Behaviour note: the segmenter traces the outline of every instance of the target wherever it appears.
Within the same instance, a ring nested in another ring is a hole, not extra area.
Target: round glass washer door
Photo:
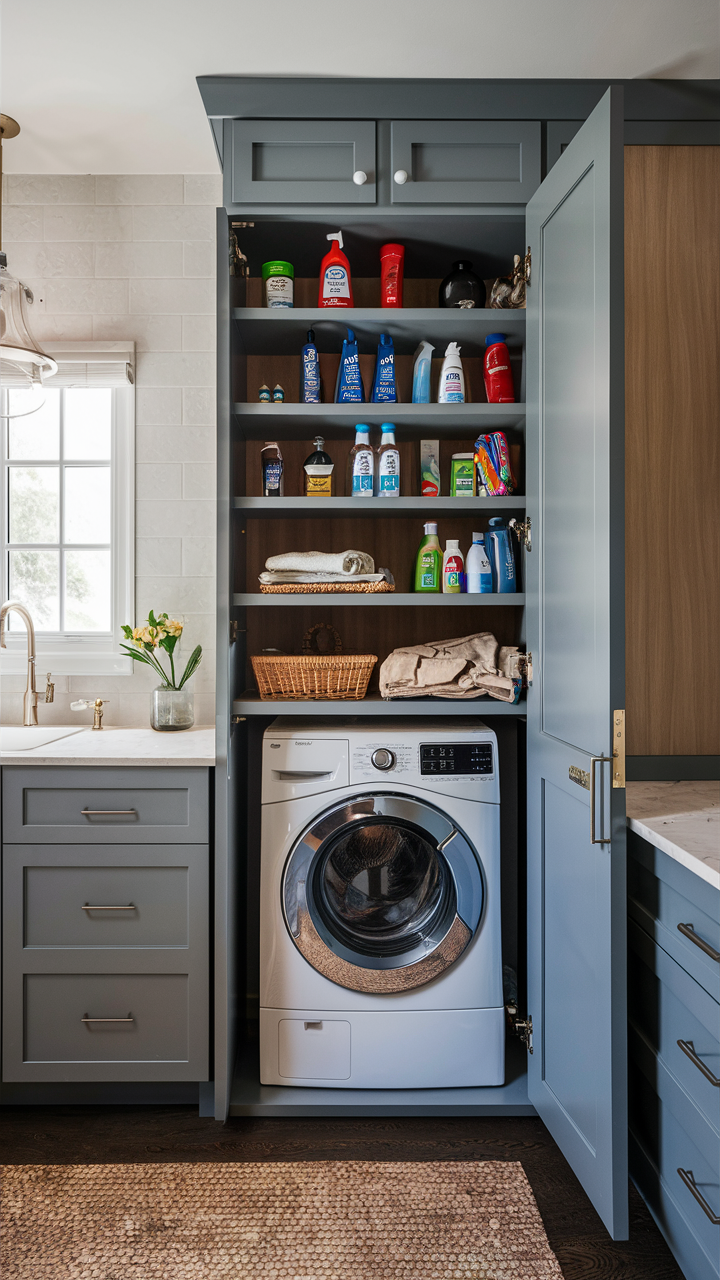
[[[412,797],[383,793],[358,796],[323,813],[296,843],[288,859],[283,880],[283,902],[286,924],[299,950],[317,971],[345,988],[367,992],[399,992],[427,983],[452,965],[467,947],[480,922],[483,904],[483,880],[479,859],[467,837],[437,808]]]

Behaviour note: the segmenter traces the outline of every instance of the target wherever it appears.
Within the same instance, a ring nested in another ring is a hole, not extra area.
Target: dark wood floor
[[[566,1280],[682,1280],[682,1275],[637,1192],[630,1187],[630,1241],[612,1242],[569,1167],[539,1118],[377,1119],[234,1119],[223,1125],[199,1117],[191,1107],[55,1107],[33,1108],[8,1107],[0,1110],[0,1149],[3,1163],[45,1164],[198,1161],[263,1161],[330,1159],[407,1160],[520,1160],[532,1186],[552,1248],[558,1258]]]

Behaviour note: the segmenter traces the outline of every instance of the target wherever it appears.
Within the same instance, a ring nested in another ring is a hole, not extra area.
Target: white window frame
[[[112,494],[111,557],[113,586],[111,631],[107,633],[58,633],[36,632],[36,668],[41,676],[46,670],[59,675],[130,675],[133,669],[132,660],[120,652],[121,626],[125,623],[134,625],[135,486],[134,482],[135,408],[134,386],[112,386],[112,415],[111,490]],[[5,633],[7,647],[0,650],[0,674],[24,674],[27,669],[27,638],[24,630]],[[2,466],[3,548],[0,578],[3,600],[8,598],[8,565],[5,544],[7,532],[7,513],[4,509],[7,495],[6,477],[8,432],[5,419],[0,421],[2,428]]]

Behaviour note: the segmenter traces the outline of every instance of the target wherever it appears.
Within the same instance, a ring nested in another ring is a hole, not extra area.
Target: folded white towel
[[[304,552],[291,552],[269,557],[265,564],[265,570],[284,572],[351,574],[374,574],[375,570],[374,560],[368,554],[354,550],[348,550],[340,553],[325,553],[316,551]]]

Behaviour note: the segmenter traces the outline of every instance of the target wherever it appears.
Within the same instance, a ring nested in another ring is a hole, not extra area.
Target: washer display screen
[[[480,774],[493,775],[492,743],[477,743],[420,745],[421,775],[447,774],[456,776],[463,775]]]

